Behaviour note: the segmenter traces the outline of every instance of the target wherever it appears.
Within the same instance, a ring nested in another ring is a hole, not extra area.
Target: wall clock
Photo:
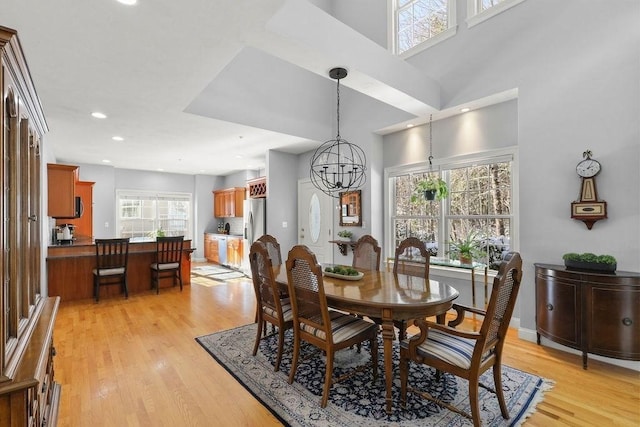
[[[595,178],[599,173],[601,169],[601,165],[598,161],[591,158],[592,152],[588,150],[583,153],[584,159],[577,164],[576,171],[581,178],[581,188],[579,198],[580,199],[571,203],[571,217],[584,222],[589,230],[590,230],[596,221],[607,218],[606,202],[598,199]]]

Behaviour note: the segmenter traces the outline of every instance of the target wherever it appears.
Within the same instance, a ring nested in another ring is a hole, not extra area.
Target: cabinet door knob
[[[626,317],[622,319],[622,321],[623,325],[628,326],[632,325],[633,322],[631,318]]]
[[[546,306],[549,311],[551,311],[555,308],[554,307],[552,304],[548,303],[547,306]]]

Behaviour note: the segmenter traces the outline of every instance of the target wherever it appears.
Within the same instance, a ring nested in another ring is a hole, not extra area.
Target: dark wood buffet
[[[557,343],[582,351],[583,367],[587,369],[588,353],[625,360],[640,360],[640,273],[620,271],[611,274],[586,271],[570,270],[561,265],[535,264],[536,274],[536,318],[538,345],[542,336]]]
[[[71,245],[59,245],[49,246],[46,260],[49,295],[59,295],[62,301],[66,301],[93,298],[93,277],[92,270],[95,266],[95,246],[90,238],[84,241],[80,240]],[[129,295],[151,291],[151,279],[150,266],[155,260],[156,243],[154,239],[140,242],[131,242],[129,246],[129,255],[127,271]],[[191,246],[191,240],[185,240],[182,263],[181,265],[183,285],[190,285],[191,254],[194,250]],[[100,298],[107,298],[122,294],[120,287],[114,286],[101,288]],[[171,281],[167,280],[160,283],[160,288],[173,286]]]

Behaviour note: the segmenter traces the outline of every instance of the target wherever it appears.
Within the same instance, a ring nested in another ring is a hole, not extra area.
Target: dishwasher
[[[219,263],[222,265],[226,266],[228,265],[227,254],[227,237],[225,236],[219,236],[219,235],[215,237],[218,242],[218,247]]]

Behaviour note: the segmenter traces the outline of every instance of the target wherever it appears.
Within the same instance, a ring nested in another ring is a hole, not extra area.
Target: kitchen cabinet
[[[581,351],[583,356],[583,368],[587,368],[587,353],[625,360],[640,360],[640,273],[618,271],[614,274],[569,270],[559,265],[535,264],[536,274],[536,325],[539,345],[541,336],[558,343]]]
[[[243,245],[242,238],[233,236],[227,236],[227,259],[228,265],[235,268],[239,268],[241,266],[243,253]]]
[[[241,187],[227,189],[214,191],[214,217],[220,218],[231,217],[243,217],[243,202],[245,198],[245,188]]]
[[[78,166],[58,164],[47,164],[48,194],[48,216],[55,218],[74,218],[76,210],[75,202],[76,190],[76,183],[78,180]]]
[[[75,226],[74,233],[74,237],[82,237],[93,238],[93,187],[96,182],[82,181],[77,181],[75,187],[76,196],[80,197],[82,202],[82,209],[80,218],[70,219],[56,219],[56,225],[67,224],[72,224]]]
[[[1,202],[3,219],[0,223],[0,273],[3,281],[0,299],[0,426],[56,426],[61,387],[55,382],[53,332],[60,298],[46,296],[41,278],[42,214],[45,210],[41,204],[41,151],[42,138],[48,129],[17,34],[14,30],[0,26],[0,92],[2,103],[0,118],[1,139],[0,150],[3,171],[0,175],[0,184],[3,189]]]

